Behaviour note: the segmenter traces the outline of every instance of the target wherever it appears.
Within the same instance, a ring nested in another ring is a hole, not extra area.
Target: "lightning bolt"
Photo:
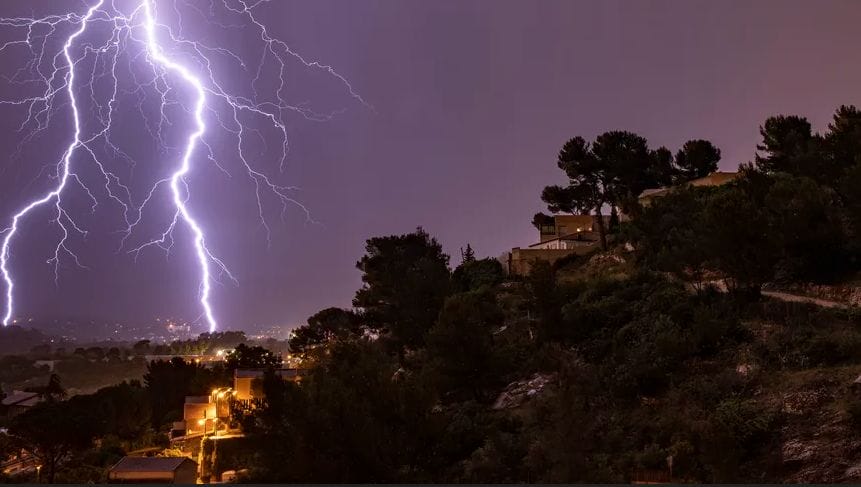
[[[202,319],[213,332],[218,324],[209,297],[219,274],[238,282],[226,265],[208,247],[203,224],[195,218],[189,204],[190,190],[188,177],[201,154],[227,177],[232,175],[219,158],[210,138],[224,133],[235,142],[230,153],[253,184],[259,219],[270,245],[270,226],[265,215],[264,195],[267,191],[280,201],[282,220],[290,204],[300,209],[312,221],[309,210],[291,195],[297,188],[278,183],[245,150],[248,133],[263,137],[259,130],[242,122],[245,117],[254,117],[280,133],[279,167],[283,173],[289,149],[285,117],[295,113],[307,120],[321,122],[333,119],[344,110],[320,112],[303,103],[288,102],[286,72],[291,62],[327,74],[343,86],[347,95],[364,107],[374,110],[333,67],[307,59],[270,34],[256,10],[271,0],[209,0],[208,10],[185,0],[179,0],[184,8],[197,13],[207,24],[226,29],[251,27],[257,31],[261,48],[255,63],[248,62],[238,52],[189,38],[177,0],[171,3],[179,26],[175,29],[160,21],[155,0],[98,0],[82,14],[72,12],[42,17],[0,18],[0,26],[24,34],[0,45],[0,54],[19,47],[29,50],[30,62],[5,79],[24,90],[36,85],[41,91],[33,96],[0,101],[0,105],[26,108],[26,116],[18,129],[23,135],[16,154],[50,128],[62,106],[63,92],[68,99],[74,126],[73,138],[54,167],[55,186],[14,213],[11,224],[0,233],[3,238],[0,250],[0,269],[5,285],[4,327],[14,318],[14,279],[10,268],[11,248],[24,219],[39,207],[53,205],[56,217],[51,221],[61,232],[51,259],[57,285],[61,259],[68,257],[77,266],[84,267],[70,245],[73,236],[87,237],[88,232],[65,206],[63,196],[77,188],[90,200],[93,214],[103,199],[120,207],[123,216],[118,249],[137,256],[152,246],[170,252],[174,244],[174,231],[182,224],[191,232],[193,248],[200,273],[198,294]],[[157,141],[163,154],[178,153],[178,162],[173,172],[152,184],[138,203],[134,199],[132,185],[110,166],[121,161],[133,169],[138,162],[111,135],[121,95],[138,97],[138,110],[150,135]],[[161,233],[132,248],[125,247],[145,218],[145,210],[167,190],[175,211]],[[254,76],[250,83],[250,93],[237,93],[225,87],[214,69],[215,62],[231,62]],[[193,128],[180,148],[170,147],[166,133],[175,123],[171,114],[177,109],[192,118]],[[82,157],[91,162],[102,180],[97,188],[75,170]],[[259,92],[268,68],[277,72],[277,87],[265,96]],[[51,56],[51,44],[63,29],[74,27],[58,52]],[[109,27],[107,38],[97,43],[101,31],[87,35],[88,26]],[[126,61],[126,72],[134,89],[122,89],[121,60]],[[155,99],[158,107],[157,122],[144,108],[149,99]],[[83,83],[78,83],[78,75],[88,58],[93,65]],[[231,24],[218,21],[217,7],[240,22]],[[82,107],[84,97],[92,106],[87,114]],[[84,122],[97,126],[85,134]],[[207,119],[213,119],[216,127],[211,131]],[[183,99],[183,89],[191,92],[190,98]],[[101,88],[106,79],[109,89]]]

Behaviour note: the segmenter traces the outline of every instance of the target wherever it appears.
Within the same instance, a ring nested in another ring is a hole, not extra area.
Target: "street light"
[[[41,464],[37,464],[36,466],[37,478],[36,483],[40,483],[40,475],[42,466]]]

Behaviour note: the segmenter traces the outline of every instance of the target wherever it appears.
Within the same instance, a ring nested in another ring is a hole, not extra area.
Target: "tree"
[[[90,347],[85,350],[85,356],[88,360],[93,361],[100,361],[104,360],[105,356],[105,352],[103,348],[93,346],[95,347]]]
[[[775,241],[775,248],[779,250],[781,259],[777,266],[777,278],[781,280],[819,280],[832,278],[851,267],[846,257],[843,227],[837,209],[837,195],[829,188],[818,184],[810,178],[781,175],[775,178],[764,199],[764,205],[768,209],[770,223],[769,234]]]
[[[58,467],[74,452],[89,447],[93,439],[92,419],[88,411],[69,407],[66,403],[50,401],[36,405],[13,419],[9,427],[9,433],[17,445],[37,459],[43,470],[47,483],[53,483]]]
[[[561,310],[563,302],[561,294],[556,282],[556,273],[552,266],[546,261],[536,261],[531,267],[525,281],[525,295],[530,313],[537,321],[537,341],[542,342],[562,339],[567,335],[561,314]]]
[[[651,165],[647,168],[647,181],[657,187],[662,187],[671,185],[676,177],[677,173],[677,169],[674,165],[673,155],[671,151],[664,146],[650,152]]]
[[[75,396],[65,402],[66,409],[90,411],[93,420],[90,426],[93,434],[100,437],[112,434],[122,440],[134,443],[140,441],[150,430],[152,420],[150,403],[148,399],[148,391],[142,387],[139,381],[131,381],[99,389],[96,393],[89,395],[81,395]]]
[[[846,106],[842,105],[835,113],[824,138],[824,142],[834,166],[843,169],[861,165],[861,112],[853,105]]]
[[[847,170],[839,182],[839,191],[848,225],[849,232],[852,237],[849,241],[853,251],[857,253],[861,250],[861,194],[858,190],[861,186],[861,163]]]
[[[463,264],[475,261],[475,254],[470,244],[467,244],[465,251],[462,247],[461,250],[462,264]]]
[[[489,258],[482,259],[466,262],[457,267],[452,274],[452,288],[457,292],[463,292],[485,288],[491,288],[503,282],[505,275],[502,265],[497,259]]]
[[[772,174],[780,172],[792,175],[809,177],[820,183],[832,184],[839,172],[833,163],[826,155],[822,137],[813,133],[810,123],[805,118],[797,116],[781,116],[769,117],[760,129],[764,141],[756,147],[759,152],[755,158],[757,168],[768,174]]]
[[[540,212],[533,215],[532,225],[541,232],[543,227],[554,226],[555,224],[555,219],[551,216]]]
[[[321,311],[308,318],[306,325],[301,326],[294,330],[289,342],[290,351],[305,353],[309,350],[334,340],[360,336],[362,332],[362,325],[359,316],[354,311],[331,307]]]
[[[151,340],[140,340],[134,344],[132,348],[135,354],[139,356],[145,355],[149,352]]]
[[[61,383],[59,376],[56,374],[51,374],[48,382],[44,389],[44,396],[49,400],[61,400],[65,398],[67,394]]]
[[[752,196],[743,191],[739,186],[731,185],[719,188],[708,198],[703,211],[703,227],[706,233],[704,242],[710,265],[724,273],[729,289],[734,292],[758,295],[762,284],[770,278],[778,255],[774,240],[769,234],[769,221],[767,212],[760,206],[756,204]]]
[[[434,369],[442,376],[445,391],[469,391],[473,398],[480,399],[484,389],[493,382],[494,376],[498,376],[495,366],[493,343],[493,331],[502,324],[503,315],[496,303],[494,294],[486,292],[466,292],[451,296],[447,299],[439,317],[438,323],[430,330],[427,340],[429,356]]]
[[[861,112],[854,106],[841,106],[835,114],[825,137],[825,143],[831,160],[836,168],[842,169],[839,179],[832,186],[838,193],[847,225],[847,232],[852,238],[848,241],[849,250],[857,254],[861,251],[861,194],[858,190],[861,185]]]
[[[392,380],[399,366],[377,341],[346,341],[333,344],[330,354],[305,377],[301,386],[264,376],[263,385],[267,401],[246,423],[246,432],[256,446],[255,463],[251,470],[251,481],[333,483],[353,482],[366,483],[389,483],[412,478],[416,469],[417,458],[433,445],[425,432],[432,403],[410,379]]]
[[[617,206],[630,215],[638,207],[637,198],[643,190],[658,184],[655,166],[662,158],[650,152],[645,139],[631,132],[615,131],[602,134],[590,145],[580,136],[567,141],[559,153],[557,164],[566,174],[569,179],[568,186],[547,186],[542,193],[542,199],[552,212],[593,213],[598,231],[602,249],[607,249],[606,229],[601,209],[606,205]]]
[[[241,368],[254,369],[278,368],[282,365],[282,361],[281,357],[260,346],[248,346],[244,344],[240,344],[233,350],[227,353],[225,362],[227,369],[231,371]]]
[[[111,347],[106,354],[106,360],[114,362],[122,360],[122,353],[118,347]]]
[[[721,157],[721,151],[710,142],[706,140],[697,139],[686,142],[681,150],[676,155],[675,162],[678,167],[677,183],[688,181],[706,176],[717,170],[718,164]]]
[[[702,216],[705,203],[711,188],[681,187],[656,200],[632,221],[633,235],[641,262],[650,268],[671,273],[687,281],[692,281],[697,289],[701,289],[708,259],[707,249],[705,243],[708,229],[704,228]]]
[[[450,287],[449,257],[443,253],[440,244],[420,228],[416,232],[404,235],[372,238],[367,241],[365,254],[357,264],[357,268],[362,271],[363,286],[357,292],[353,302],[354,306],[363,310],[363,317],[368,327],[387,333],[387,338],[400,354],[405,347],[416,349],[424,343],[424,335],[433,325]]]

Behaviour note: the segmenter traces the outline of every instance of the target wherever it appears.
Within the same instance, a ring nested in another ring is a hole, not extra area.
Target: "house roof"
[[[2,401],[2,405],[7,406],[19,406],[30,407],[38,404],[41,400],[38,393],[34,392],[18,391],[13,391],[13,393]]]
[[[183,463],[188,462],[197,463],[186,457],[134,457],[126,456],[111,468],[111,472],[172,472],[179,468]]]
[[[643,191],[640,195],[640,198],[651,196],[658,194],[663,193],[667,191],[672,188],[667,187],[665,188],[657,188],[647,189]]]
[[[688,183],[693,186],[715,186],[725,184],[734,180],[738,177],[739,172],[726,172],[716,171],[704,177],[693,180]]]

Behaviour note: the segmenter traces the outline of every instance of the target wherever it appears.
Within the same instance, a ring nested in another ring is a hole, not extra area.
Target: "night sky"
[[[261,324],[295,325],[326,306],[348,306],[361,281],[355,267],[368,237],[408,232],[420,226],[439,239],[457,264],[460,248],[470,242],[480,256],[493,256],[533,241],[532,215],[543,208],[539,196],[544,185],[564,182],[554,160],[563,141],[578,134],[590,139],[606,130],[627,129],[645,136],[653,147],[664,145],[674,151],[690,138],[709,138],[723,151],[722,170],[732,170],[753,158],[759,126],[767,116],[780,113],[805,115],[821,131],[839,104],[861,104],[860,1],[764,1],[376,0],[273,1],[260,10],[271,32],[307,58],[333,65],[375,109],[356,104],[333,79],[314,73],[297,74],[290,82],[291,99],[345,111],[325,124],[292,117],[288,124],[291,149],[283,175],[262,134],[258,159],[283,183],[301,187],[294,195],[320,224],[309,223],[300,209],[291,206],[281,222],[277,201],[266,200],[266,214],[272,228],[270,247],[259,221],[251,183],[238,172],[230,179],[198,155],[198,170],[193,174],[191,206],[206,230],[211,248],[231,268],[240,284],[216,286],[212,300],[223,329]],[[50,259],[57,233],[48,210],[32,214],[14,244],[12,267],[18,279],[16,298],[19,315],[146,321],[160,315],[192,320],[199,315],[196,268],[191,263],[188,233],[180,230],[171,255],[153,250],[134,257],[117,251],[117,211],[106,205],[90,216],[87,202],[77,195],[89,236],[69,241],[88,270],[76,269],[66,258],[55,287]],[[0,108],[0,153],[7,156],[0,165],[0,226],[5,227],[13,210],[49,182],[37,176],[45,164],[55,162],[69,136],[60,122],[15,158],[22,112]],[[135,178],[155,177],[167,162],[141,140],[147,139],[131,121],[117,130],[139,158]],[[61,11],[64,4],[80,13],[82,1],[2,1],[0,16]],[[235,39],[189,24],[193,36],[228,43]],[[21,54],[0,54],[4,75],[21,66]],[[1,82],[0,96],[17,95],[14,87]],[[222,164],[235,169],[236,161],[224,156]],[[186,0],[207,7],[208,0]],[[60,109],[57,121],[69,115]]]

